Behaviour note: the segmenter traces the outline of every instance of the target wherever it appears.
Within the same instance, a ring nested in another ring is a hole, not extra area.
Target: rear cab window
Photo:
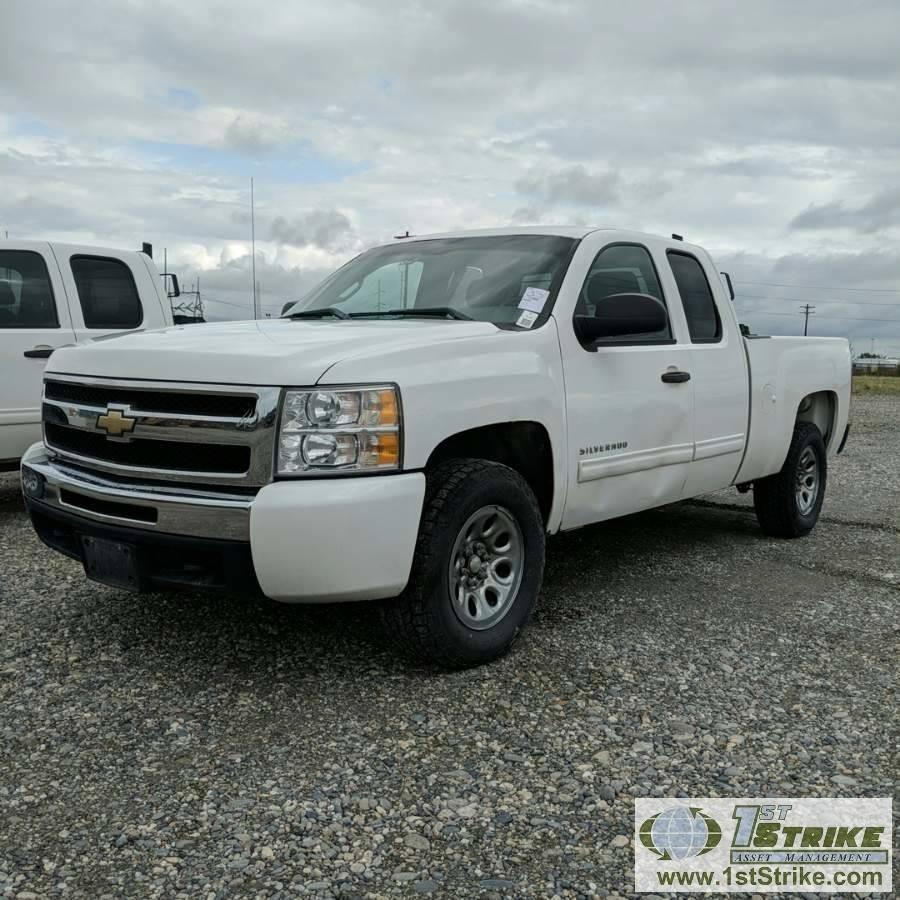
[[[85,325],[88,329],[131,329],[139,327],[143,320],[143,309],[131,269],[124,261],[112,258],[84,255],[76,255],[69,258]]]
[[[667,256],[682,302],[692,343],[716,343],[722,339],[722,322],[706,274],[701,264],[693,255],[680,251],[668,250]]]
[[[23,250],[0,250],[0,329],[59,329],[59,323],[55,300],[45,260],[38,252]]]

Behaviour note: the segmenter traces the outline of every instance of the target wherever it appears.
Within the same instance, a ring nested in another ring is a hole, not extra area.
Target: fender
[[[557,531],[562,518],[566,473],[564,381],[556,324],[552,317],[543,326],[528,333],[498,329],[495,333],[463,342],[409,348],[389,354],[373,351],[343,360],[329,369],[320,383],[337,385],[391,380],[399,385],[403,410],[404,470],[423,470],[436,447],[453,435],[483,426],[514,422],[538,422],[551,438],[555,490],[547,522],[548,531]]]

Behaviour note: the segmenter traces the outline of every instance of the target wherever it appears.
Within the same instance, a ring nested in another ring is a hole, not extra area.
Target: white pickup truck
[[[48,545],[83,562],[88,577],[120,587],[152,590],[169,587],[249,588],[286,603],[383,599],[387,626],[407,648],[441,665],[457,668],[490,660],[506,650],[529,618],[540,591],[547,535],[729,487],[753,488],[759,521],[767,534],[804,535],[817,521],[826,488],[827,455],[839,451],[848,431],[851,367],[847,340],[758,336],[743,333],[713,262],[702,248],[678,240],[608,229],[543,228],[458,233],[395,241],[360,254],[277,320],[238,322],[130,335],[53,354],[44,381],[44,442],[31,448],[22,464],[23,489],[36,531]]]
[[[48,357],[59,347],[87,342],[113,333],[140,328],[154,329],[173,324],[171,311],[159,274],[149,256],[143,253],[47,242],[0,240],[0,471],[17,469],[22,453],[41,436],[40,398],[43,372]]]

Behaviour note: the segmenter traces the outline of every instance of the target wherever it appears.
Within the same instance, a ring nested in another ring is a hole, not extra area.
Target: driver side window
[[[644,294],[654,297],[665,306],[665,299],[652,258],[645,247],[635,244],[613,244],[602,249],[595,257],[584,283],[576,307],[576,316],[596,316],[602,313],[602,306],[607,299],[618,294]],[[629,334],[626,338],[618,337],[601,338],[597,343],[604,344],[661,343],[674,341],[669,321],[660,331]]]

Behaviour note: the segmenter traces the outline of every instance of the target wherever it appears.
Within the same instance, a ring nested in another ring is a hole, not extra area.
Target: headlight
[[[335,469],[361,471],[398,469],[400,464],[400,407],[397,389],[388,385],[355,389],[327,390],[287,390],[282,406],[277,475],[324,474]]]

